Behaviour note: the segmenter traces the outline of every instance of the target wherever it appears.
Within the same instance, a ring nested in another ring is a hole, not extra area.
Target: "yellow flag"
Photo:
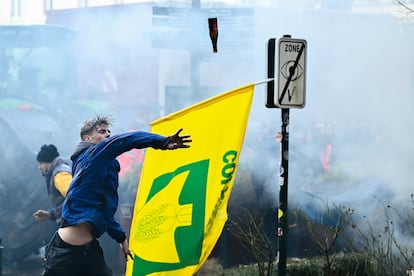
[[[166,151],[147,149],[136,199],[130,235],[130,248],[133,254],[133,261],[128,261],[126,275],[193,275],[204,263],[213,249],[221,233],[227,218],[227,205],[234,181],[253,96],[254,84],[249,84],[214,97],[155,121],[151,123],[151,132],[168,135],[176,132],[179,128],[183,128],[182,134],[190,134],[193,141],[190,148]]]

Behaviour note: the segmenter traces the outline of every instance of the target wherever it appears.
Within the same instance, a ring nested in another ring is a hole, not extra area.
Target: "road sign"
[[[278,42],[279,57],[278,58],[278,97],[275,101],[275,105],[282,108],[303,108],[305,104],[306,76],[306,58],[307,42],[303,39],[295,39],[288,37],[281,37]]]

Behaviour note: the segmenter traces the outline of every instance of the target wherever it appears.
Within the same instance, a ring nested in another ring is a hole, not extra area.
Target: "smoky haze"
[[[67,57],[67,81],[76,81],[76,86],[63,84],[46,95],[32,93],[29,100],[47,108],[48,115],[28,125],[37,125],[43,139],[29,138],[37,133],[32,132],[24,137],[10,137],[4,144],[21,141],[27,153],[22,154],[26,163],[35,162],[35,154],[43,143],[55,143],[64,157],[69,157],[79,139],[79,128],[82,122],[96,114],[112,114],[115,119],[113,133],[135,129],[148,129],[149,122],[169,113],[238,86],[266,79],[266,44],[269,38],[279,38],[286,34],[307,40],[306,105],[303,109],[292,109],[290,113],[290,128],[289,199],[291,205],[309,208],[309,214],[313,215],[319,211],[325,201],[347,205],[374,219],[382,203],[398,204],[409,203],[409,199],[413,161],[413,112],[414,34],[412,25],[400,23],[392,14],[352,13],[349,7],[334,7],[315,9],[282,5],[252,9],[245,14],[230,15],[219,12],[223,8],[237,8],[218,3],[210,3],[200,6],[209,13],[187,13],[183,25],[178,25],[179,18],[175,17],[170,25],[153,25],[153,4],[142,4],[48,12],[46,23],[70,27],[76,34],[73,44],[66,45],[70,52]],[[280,149],[275,137],[280,128],[280,109],[267,109],[264,104],[266,88],[264,84],[256,86],[245,142],[241,155],[238,174],[252,180],[236,182],[229,207],[241,203],[235,199],[241,198],[249,204],[274,208],[278,202]],[[218,17],[218,53],[213,53],[208,27],[208,17]],[[4,151],[2,163],[15,162],[15,153]],[[18,122],[4,129],[19,133]],[[43,60],[46,65],[54,62],[45,56]],[[321,163],[321,154],[330,160]],[[5,174],[1,176],[4,182],[10,177]],[[11,120],[2,119],[5,125]],[[48,122],[52,118],[57,124]],[[34,163],[30,170],[36,170]]]

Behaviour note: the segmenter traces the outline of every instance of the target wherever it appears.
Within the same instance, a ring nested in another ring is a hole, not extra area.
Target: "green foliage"
[[[350,252],[352,253],[345,254],[339,258],[338,257],[333,265],[333,270],[336,275],[350,275],[361,276],[378,275],[375,269],[375,261],[369,254],[363,253],[356,253]]]
[[[314,243],[318,253],[316,257],[300,258],[293,258],[287,259],[286,275],[315,276],[313,275],[335,276],[411,275],[414,267],[414,243],[412,239],[414,232],[414,195],[411,195],[411,206],[392,206],[388,204],[384,206],[384,210],[378,210],[378,215],[373,223],[367,218],[357,216],[355,210],[347,208],[343,206],[327,205],[320,219],[307,217],[305,212],[299,210],[295,212],[298,222],[304,225],[309,239]],[[205,275],[277,275],[277,265],[275,257],[270,253],[274,250],[262,231],[263,219],[245,210],[244,222],[232,222],[232,228],[248,249],[253,250],[257,260],[256,264],[217,271]],[[326,218],[329,218],[330,224],[326,224]]]
[[[254,276],[260,275],[262,274],[258,273],[258,267],[255,263],[254,265],[245,265],[225,270],[223,275],[228,276],[251,276],[256,275]],[[268,274],[271,275],[277,275],[274,271],[273,274]]]
[[[295,276],[307,276],[322,275],[322,266],[323,264],[322,259],[312,258],[303,259],[299,259],[293,258],[295,259],[288,259],[287,262],[286,271],[288,275]]]

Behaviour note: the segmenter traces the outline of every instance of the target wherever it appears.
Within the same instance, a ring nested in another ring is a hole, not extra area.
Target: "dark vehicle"
[[[116,110],[110,108],[111,97],[100,98],[95,95],[84,95],[79,87],[83,85],[81,80],[88,79],[93,72],[85,72],[79,69],[80,64],[86,64],[78,61],[80,49],[76,47],[76,40],[79,36],[79,32],[65,26],[47,24],[43,25],[16,25],[0,26],[0,154],[1,158],[0,173],[0,236],[2,243],[3,275],[26,275],[25,272],[36,273],[41,269],[42,248],[50,239],[57,226],[54,222],[36,222],[32,216],[34,211],[50,207],[50,201],[47,195],[45,181],[37,168],[36,155],[42,144],[49,143],[57,145],[61,156],[68,159],[79,139],[78,125],[85,119],[97,113],[109,112],[113,114]],[[125,263],[120,263],[119,246],[106,235],[100,239],[109,265],[114,273],[121,272]]]

